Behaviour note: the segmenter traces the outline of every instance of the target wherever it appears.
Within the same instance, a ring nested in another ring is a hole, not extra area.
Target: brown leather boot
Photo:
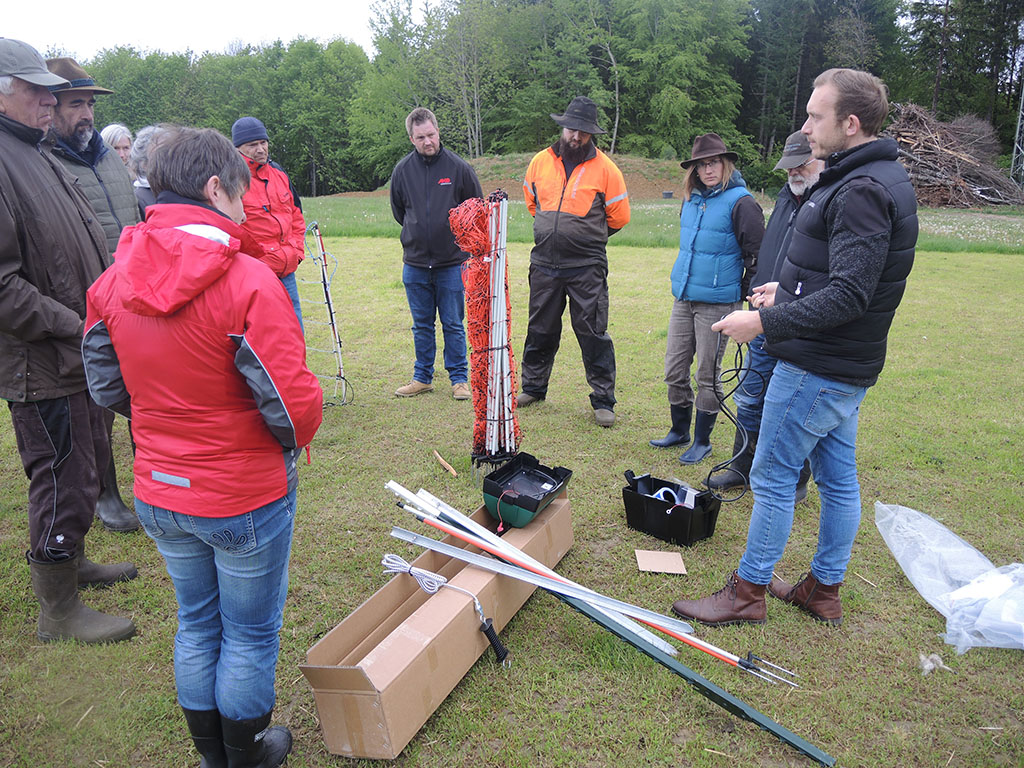
[[[769,592],[775,597],[797,607],[811,615],[816,620],[837,626],[842,624],[842,607],[838,589],[842,583],[831,585],[820,584],[810,572],[803,575],[796,585],[791,585],[774,576],[768,587]]]
[[[695,620],[710,626],[720,626],[741,623],[765,624],[766,617],[765,585],[759,585],[743,580],[735,570],[727,579],[724,588],[703,599],[691,601],[687,600],[676,601],[672,606],[673,612],[686,619]]]

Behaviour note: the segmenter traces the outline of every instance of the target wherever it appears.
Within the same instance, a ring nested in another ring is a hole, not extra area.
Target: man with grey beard
[[[99,133],[94,130],[95,95],[112,94],[111,90],[97,86],[94,80],[73,58],[53,58],[46,61],[48,70],[68,83],[49,87],[57,102],[53,114],[50,139],[53,143],[53,154],[85,194],[105,235],[108,254],[113,256],[122,228],[140,223],[140,212],[129,172],[116,152],[104,143]],[[112,456],[108,467],[101,474],[101,494],[95,510],[108,531],[127,532],[139,528],[138,516],[122,502],[118,491],[114,461]],[[109,410],[106,414],[109,438],[114,416]]]
[[[823,161],[812,156],[807,136],[798,130],[787,138],[783,154],[773,170],[786,170],[789,179],[781,189],[762,241],[755,274],[750,283],[752,288],[776,280],[788,245],[798,210],[807,193],[818,180],[824,165]],[[749,477],[759,431],[764,398],[777,359],[764,350],[765,336],[760,334],[750,341],[741,382],[733,394],[738,424],[733,447],[733,460],[720,471],[713,474],[708,484],[712,490],[720,491],[749,486]],[[795,499],[797,503],[806,498],[810,469],[806,462],[799,478]]]

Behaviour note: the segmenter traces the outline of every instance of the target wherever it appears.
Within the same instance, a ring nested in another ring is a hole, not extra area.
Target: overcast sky
[[[256,45],[280,39],[287,43],[300,36],[325,42],[338,37],[357,43],[372,56],[371,33],[368,24],[371,0],[275,0],[271,3],[264,0],[141,0],[91,2],[58,0],[36,4],[31,0],[11,1],[0,14],[0,36],[23,40],[45,54],[58,48],[77,59],[90,59],[100,50],[121,45],[144,51],[182,52],[188,49],[195,53],[222,52],[241,43]]]

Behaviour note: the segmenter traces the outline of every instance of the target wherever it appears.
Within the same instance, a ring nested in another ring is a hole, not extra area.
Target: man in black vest
[[[860,520],[861,502],[854,455],[859,405],[883,368],[888,331],[912,266],[918,230],[914,189],[898,159],[896,141],[877,138],[889,110],[885,84],[871,74],[854,70],[831,69],[816,77],[803,128],[815,157],[825,160],[826,167],[797,216],[791,241],[777,280],[755,289],[749,300],[754,310],[734,312],[712,327],[743,344],[763,332],[767,340],[766,351],[779,359],[767,390],[751,477],[754,503],[744,555],[723,589],[701,600],[680,600],[672,605],[676,614],[708,624],[764,623],[766,616],[765,591],[809,613],[813,618],[838,626],[843,618],[839,594]],[[809,456],[821,499],[818,547],[807,575],[793,586],[773,577],[773,569],[781,557],[792,526],[795,489],[803,462]]]

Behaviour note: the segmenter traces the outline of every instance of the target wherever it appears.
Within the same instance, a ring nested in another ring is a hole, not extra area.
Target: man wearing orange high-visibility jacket
[[[563,130],[558,142],[537,154],[529,164],[524,183],[525,201],[534,221],[535,246],[531,252],[529,322],[522,362],[521,391],[517,401],[520,408],[546,398],[549,378],[561,338],[562,318],[567,298],[572,325],[580,347],[597,425],[610,428],[615,421],[614,408],[615,363],[613,343],[607,331],[608,315],[607,261],[606,246],[609,237],[629,223],[630,209],[624,177],[609,157],[595,146],[592,136],[605,133],[597,124],[597,105],[587,97],[575,97],[562,115],[550,115]]]

